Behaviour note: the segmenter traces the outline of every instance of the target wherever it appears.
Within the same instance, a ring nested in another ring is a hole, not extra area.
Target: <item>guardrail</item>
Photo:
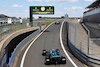
[[[90,56],[84,53],[75,46],[78,44],[74,45],[76,44],[72,42],[74,41],[70,40],[72,39],[71,33],[72,35],[71,28],[71,27],[69,23],[67,23],[67,32],[68,30],[67,34],[68,38],[67,41],[68,39],[68,44],[70,49],[75,56],[82,62],[87,65],[93,67],[100,67],[100,59],[97,59]],[[76,41],[77,41],[77,40],[76,39]]]
[[[10,57],[10,61],[8,55],[6,52],[6,48],[2,51],[4,52],[1,52],[0,58],[1,56],[0,63],[0,67],[5,67],[9,66],[12,67],[12,65],[14,61],[15,58],[23,46],[27,44],[25,43],[27,43],[38,34],[46,27],[46,25],[42,25],[42,26],[40,25],[44,23],[45,24],[44,22],[37,22],[33,24],[36,26],[40,26],[40,28],[30,35],[20,42],[16,48],[14,50]],[[5,30],[4,28],[4,31],[0,33],[0,34],[7,33],[8,33],[11,28]],[[9,63],[8,61],[9,59]],[[23,43],[25,44],[22,44]]]
[[[13,36],[16,33],[13,34],[8,36],[8,38],[5,39],[2,43],[1,45],[4,44],[5,47],[2,48],[1,52],[0,52],[1,54],[0,55],[1,56],[1,59],[0,59],[0,67],[8,67],[8,65],[10,65],[13,61],[18,53],[18,51],[20,51],[20,49],[25,45],[26,45],[27,42],[29,42],[32,38],[34,38],[36,35],[39,34],[40,30],[38,27],[37,28],[33,28],[31,29],[30,28],[26,30],[26,29],[25,30],[21,30],[21,33],[17,34],[15,36]],[[8,44],[8,45],[4,44],[6,40],[8,42],[7,44]],[[9,50],[13,50],[11,53],[9,53]],[[15,46],[16,45],[16,48],[14,50],[13,49],[14,47],[13,46]],[[9,49],[9,47],[13,47],[12,49],[11,48]],[[17,33],[20,32],[20,31],[16,32]],[[15,40],[18,39],[18,41]],[[9,46],[9,45],[12,45],[12,46]],[[10,57],[10,60],[9,60],[9,57]],[[8,40],[10,41],[9,43]],[[10,38],[9,36],[11,36]],[[9,56],[11,54],[11,56]],[[7,39],[9,39],[7,40]],[[18,42],[16,43],[16,42]],[[3,49],[3,48],[5,48]],[[8,62],[10,62],[8,63]],[[22,32],[23,31],[23,32]],[[23,32],[24,32],[24,33]],[[24,40],[23,39],[24,39]],[[15,41],[16,41],[16,42]],[[21,41],[21,42],[20,42]],[[4,43],[3,42],[4,42]],[[1,46],[0,46],[1,47]],[[7,48],[7,49],[6,49]]]
[[[40,29],[37,30],[27,37],[22,41],[21,41],[18,45],[14,50],[8,64],[9,67],[12,67],[14,61],[17,55],[24,46],[37,35],[40,33]]]

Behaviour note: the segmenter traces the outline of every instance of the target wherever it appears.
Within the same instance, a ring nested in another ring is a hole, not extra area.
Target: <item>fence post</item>
[[[70,37],[70,41],[72,42],[72,31],[71,33],[72,30],[70,25],[70,35],[69,33]]]
[[[67,21],[67,25],[68,35],[68,40],[70,38],[69,33],[70,32],[69,29],[69,23]]]
[[[82,51],[82,40],[80,43],[80,51]]]
[[[87,31],[88,33],[88,53],[87,53],[89,56],[89,44],[90,32],[86,26],[82,23],[82,24]]]
[[[90,31],[88,31],[88,56],[89,54],[89,43]]]
[[[75,37],[76,35],[75,40],[75,45],[77,48],[77,28],[75,26],[75,35],[76,33]]]

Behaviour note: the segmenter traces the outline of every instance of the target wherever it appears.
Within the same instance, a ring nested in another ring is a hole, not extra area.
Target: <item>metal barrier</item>
[[[93,67],[100,67],[100,59],[99,59],[92,57],[91,56],[88,51],[90,51],[87,49],[91,47],[87,46],[90,44],[88,42],[88,38],[84,41],[84,40],[79,43],[79,41],[78,37],[79,39],[78,35],[79,35],[77,31],[78,31],[76,27],[75,28],[75,24],[74,26],[73,24],[69,22],[68,24],[67,22],[67,29],[68,33],[67,31],[68,35],[68,43],[69,47],[74,55],[82,62],[87,65]],[[84,50],[82,46],[84,46],[85,44],[86,43],[87,47],[86,45],[85,48]],[[82,42],[86,42],[84,43],[80,43]],[[82,37],[82,36],[81,35],[81,37]],[[83,44],[84,45],[82,45],[82,44]]]
[[[7,54],[5,52],[7,51],[3,50],[3,52],[4,54],[1,56],[1,60],[0,60],[0,67],[6,67],[9,66],[12,67],[12,64],[13,64],[14,60],[18,53],[18,54],[22,47],[26,45],[26,43],[28,43],[33,38],[42,31],[41,30],[43,30],[46,27],[45,25],[44,26],[41,26],[42,24],[45,24],[45,22],[34,22],[33,24],[34,24],[34,26],[40,26],[40,29],[36,30],[35,32],[28,36],[28,37],[25,38],[25,39],[18,44],[18,46],[14,49],[13,53],[11,54],[11,56],[10,56],[10,60],[8,61],[9,58],[7,57]],[[0,34],[2,39],[0,41],[2,41],[3,38],[2,38],[2,36],[5,36],[1,34],[6,34],[7,35],[7,34],[13,33],[11,31],[8,31],[14,29],[14,28],[19,28],[19,27],[22,27],[21,23],[20,26],[18,27],[18,26],[11,27],[11,25],[9,25],[10,27],[6,27],[5,26],[3,28],[4,30],[3,32],[1,32],[2,30],[1,28],[0,31],[1,33]],[[26,23],[24,24],[25,25],[25,27],[28,27],[26,26]],[[11,28],[10,27],[11,27]],[[15,30],[16,30],[16,29]],[[9,63],[8,63],[9,62]]]
[[[22,41],[21,41],[18,45],[14,50],[11,57],[9,62],[8,65],[10,67],[12,67],[14,61],[17,55],[24,46],[37,35],[40,33],[40,29],[37,30],[27,37]]]

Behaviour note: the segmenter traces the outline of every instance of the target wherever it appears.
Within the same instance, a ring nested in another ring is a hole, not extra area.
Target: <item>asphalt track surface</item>
[[[39,38],[35,41],[29,50],[25,58],[24,65],[24,67],[74,67],[70,61],[68,59],[64,53],[61,47],[60,42],[60,35],[59,37],[60,33],[60,30],[61,24],[52,24]],[[67,60],[66,59],[67,63],[66,64],[54,65],[46,65],[44,64],[45,60],[45,58],[46,57],[42,56],[42,50],[44,49],[48,50],[55,49],[59,49],[60,50],[60,54],[63,56],[65,56]],[[60,22],[62,22],[61,20]]]

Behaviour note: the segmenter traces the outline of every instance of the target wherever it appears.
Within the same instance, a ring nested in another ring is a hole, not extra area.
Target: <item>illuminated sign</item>
[[[30,7],[32,14],[54,14],[54,6],[30,6]]]

